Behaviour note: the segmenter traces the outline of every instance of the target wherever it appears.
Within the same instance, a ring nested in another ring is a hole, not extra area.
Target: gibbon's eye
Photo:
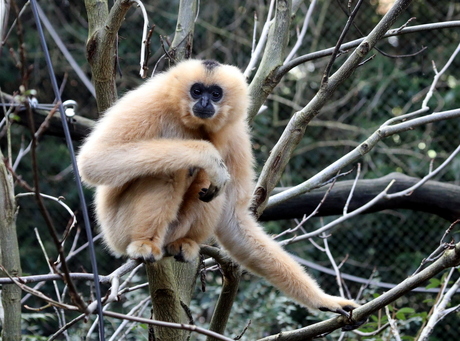
[[[223,96],[223,89],[216,85],[210,87],[210,92],[212,101],[216,102],[220,100]]]
[[[194,83],[196,84],[193,84],[190,90],[190,95],[191,93],[192,98],[197,99],[198,99],[202,96],[204,88],[203,84],[199,83]]]

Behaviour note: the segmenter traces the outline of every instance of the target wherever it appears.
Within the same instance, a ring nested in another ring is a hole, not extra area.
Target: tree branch
[[[277,83],[272,85],[272,76],[276,69],[282,65],[285,57],[285,51],[288,40],[291,21],[291,16],[292,6],[291,1],[280,0],[276,2],[276,8],[274,21],[270,28],[265,49],[263,54],[262,59],[255,76],[250,85],[249,90],[252,101],[249,110],[248,116],[250,121],[254,118],[262,104],[271,92]]]
[[[444,253],[439,259],[419,273],[408,278],[387,292],[373,300],[353,310],[352,316],[349,320],[345,317],[341,316],[325,321],[320,322],[298,330],[290,331],[260,339],[257,341],[300,341],[307,340],[343,327],[366,319],[371,315],[402,296],[406,294],[429,279],[446,269],[460,265],[460,242],[452,248]]]
[[[383,199],[376,203],[363,213],[371,213],[389,209],[407,209],[434,214],[451,222],[460,216],[460,186],[434,181],[428,181],[421,187],[408,196],[402,196],[391,200]],[[324,187],[296,197],[291,198],[277,205],[270,205],[263,213],[259,220],[266,221],[300,218],[313,212],[328,190]],[[353,211],[368,202],[384,190],[391,180],[395,181],[388,194],[406,189],[418,183],[420,179],[412,177],[399,173],[391,173],[381,178],[358,181],[354,194],[349,206],[349,211]],[[317,212],[316,217],[335,215],[341,215],[354,180],[336,182],[328,196]],[[275,194],[290,189],[278,188],[274,190]]]
[[[382,37],[382,39],[394,36],[436,30],[448,28],[456,28],[460,27],[460,21],[451,21],[419,25],[389,30]],[[334,51],[334,47],[307,54],[296,58],[285,64],[278,69],[276,75],[276,79],[281,79],[284,75],[297,66],[308,61],[314,60],[331,55]],[[364,37],[343,44],[340,46],[340,50],[345,51],[358,46],[368,37]]]
[[[355,50],[343,64],[329,79],[327,83],[323,85],[313,99],[300,111],[294,114],[279,140],[272,150],[270,155],[261,172],[254,194],[253,206],[256,216],[260,216],[265,208],[269,195],[278,182],[293,152],[303,136],[308,123],[319,114],[320,110],[342,82],[349,78],[353,72],[359,65],[367,54],[375,45],[387,31],[391,25],[395,22],[398,16],[411,2],[411,0],[398,0],[392,7],[366,38]],[[334,173],[337,173],[337,168]]]

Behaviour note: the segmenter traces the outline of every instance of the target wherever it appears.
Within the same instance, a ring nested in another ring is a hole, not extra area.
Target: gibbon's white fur
[[[189,261],[198,255],[199,245],[214,235],[231,256],[252,272],[263,277],[298,302],[310,308],[336,312],[344,315],[358,305],[352,301],[324,293],[317,284],[278,244],[265,234],[249,211],[253,187],[254,172],[249,131],[246,118],[249,101],[247,85],[243,74],[235,67],[211,61],[188,60],[149,80],[136,89],[127,93],[110,108],[96,125],[79,152],[77,163],[84,183],[96,187],[95,203],[97,216],[107,246],[115,253],[151,261],[160,260],[165,252],[182,261]]]

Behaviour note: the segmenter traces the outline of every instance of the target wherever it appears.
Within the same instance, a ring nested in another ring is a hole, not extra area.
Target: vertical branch
[[[15,221],[16,215],[16,204],[14,196],[14,189],[12,176],[7,170],[1,150],[0,151],[0,248],[0,256],[1,263],[11,276],[20,276],[22,273],[20,262],[18,242],[17,238]],[[3,285],[1,294],[4,313],[3,329],[1,337],[3,341],[21,341],[21,288],[12,283],[7,285]],[[0,276],[6,275],[0,271]]]
[[[292,4],[290,0],[278,0],[276,3],[276,8],[274,22],[270,28],[265,50],[259,67],[256,74],[249,87],[249,90],[252,101],[249,110],[249,120],[253,119],[261,106],[278,82],[273,77],[275,70],[284,63],[285,55],[285,51],[289,36],[289,32],[291,21]]]
[[[92,71],[93,81],[95,86],[98,109],[99,113],[103,112],[113,104],[117,98],[116,84],[117,46],[117,42],[118,32],[125,17],[126,13],[133,3],[131,0],[117,0],[109,12],[106,0],[85,0],[85,6],[87,10],[89,29],[88,39],[86,49],[86,55]]]
[[[171,45],[171,49],[169,54],[174,60],[171,62],[177,62],[181,60],[190,58],[192,49],[195,22],[197,13],[197,0],[181,0],[180,2],[175,35]]]
[[[216,259],[219,264],[223,278],[223,283],[221,292],[217,303],[213,313],[210,325],[210,330],[222,334],[224,333],[233,304],[237,294],[242,272],[241,267],[225,254],[216,248],[208,246],[204,246],[201,248],[202,252]],[[216,339],[208,336],[207,341],[215,341]]]
[[[198,261],[190,263],[178,263],[173,257],[167,257],[155,263],[146,264],[146,268],[152,302],[154,319],[162,321],[186,324],[190,324],[188,313],[188,309],[183,307],[190,305],[193,285],[190,283],[195,283],[197,271]],[[154,326],[154,340],[169,341],[185,341],[189,333],[185,330]]]

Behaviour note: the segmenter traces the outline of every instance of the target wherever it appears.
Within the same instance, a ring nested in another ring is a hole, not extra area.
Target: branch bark
[[[188,324],[193,324],[188,315],[188,307],[192,298],[193,286],[191,283],[195,283],[198,264],[198,260],[191,263],[180,263],[171,257],[166,257],[158,262],[146,265],[147,274],[149,283],[149,289],[152,301],[154,319],[161,321]],[[164,341],[177,341],[186,340],[189,333],[185,330],[179,329],[173,329],[165,327],[154,326],[154,339]]]
[[[180,3],[178,15],[178,20],[176,26],[176,30],[169,54],[171,56],[174,58],[174,62],[177,62],[183,59],[187,59],[191,57],[192,48],[196,14],[197,14],[197,0],[182,0]]]
[[[21,268],[18,243],[16,231],[16,204],[14,196],[14,188],[12,176],[8,172],[3,159],[3,155],[0,149],[0,248],[0,262],[9,274],[16,276],[20,276],[22,272]],[[5,341],[17,341],[21,340],[21,289],[14,284],[2,285],[1,297],[4,311],[3,330],[0,338]],[[0,276],[7,276],[4,272],[0,270]]]
[[[242,273],[241,267],[236,263],[226,254],[219,249],[211,246],[204,245],[201,248],[202,253],[206,254],[214,258],[219,264],[223,278],[223,282],[221,292],[212,316],[209,330],[222,334],[224,333],[233,304],[237,294]],[[207,341],[216,341],[216,339],[208,336]]]
[[[89,27],[88,39],[86,49],[87,59],[91,67],[93,80],[95,86],[98,109],[99,113],[102,113],[114,103],[117,98],[116,82],[117,46],[118,32],[125,17],[126,13],[133,3],[131,0],[117,0],[109,12],[108,7],[107,0],[85,0],[85,5],[87,10]]]
[[[255,76],[250,85],[249,90],[252,101],[248,111],[249,120],[253,119],[261,106],[280,80],[275,81],[272,77],[276,69],[282,65],[285,57],[285,51],[288,41],[291,21],[292,1],[276,1],[276,9],[274,22],[270,29],[264,53],[262,59]]]

